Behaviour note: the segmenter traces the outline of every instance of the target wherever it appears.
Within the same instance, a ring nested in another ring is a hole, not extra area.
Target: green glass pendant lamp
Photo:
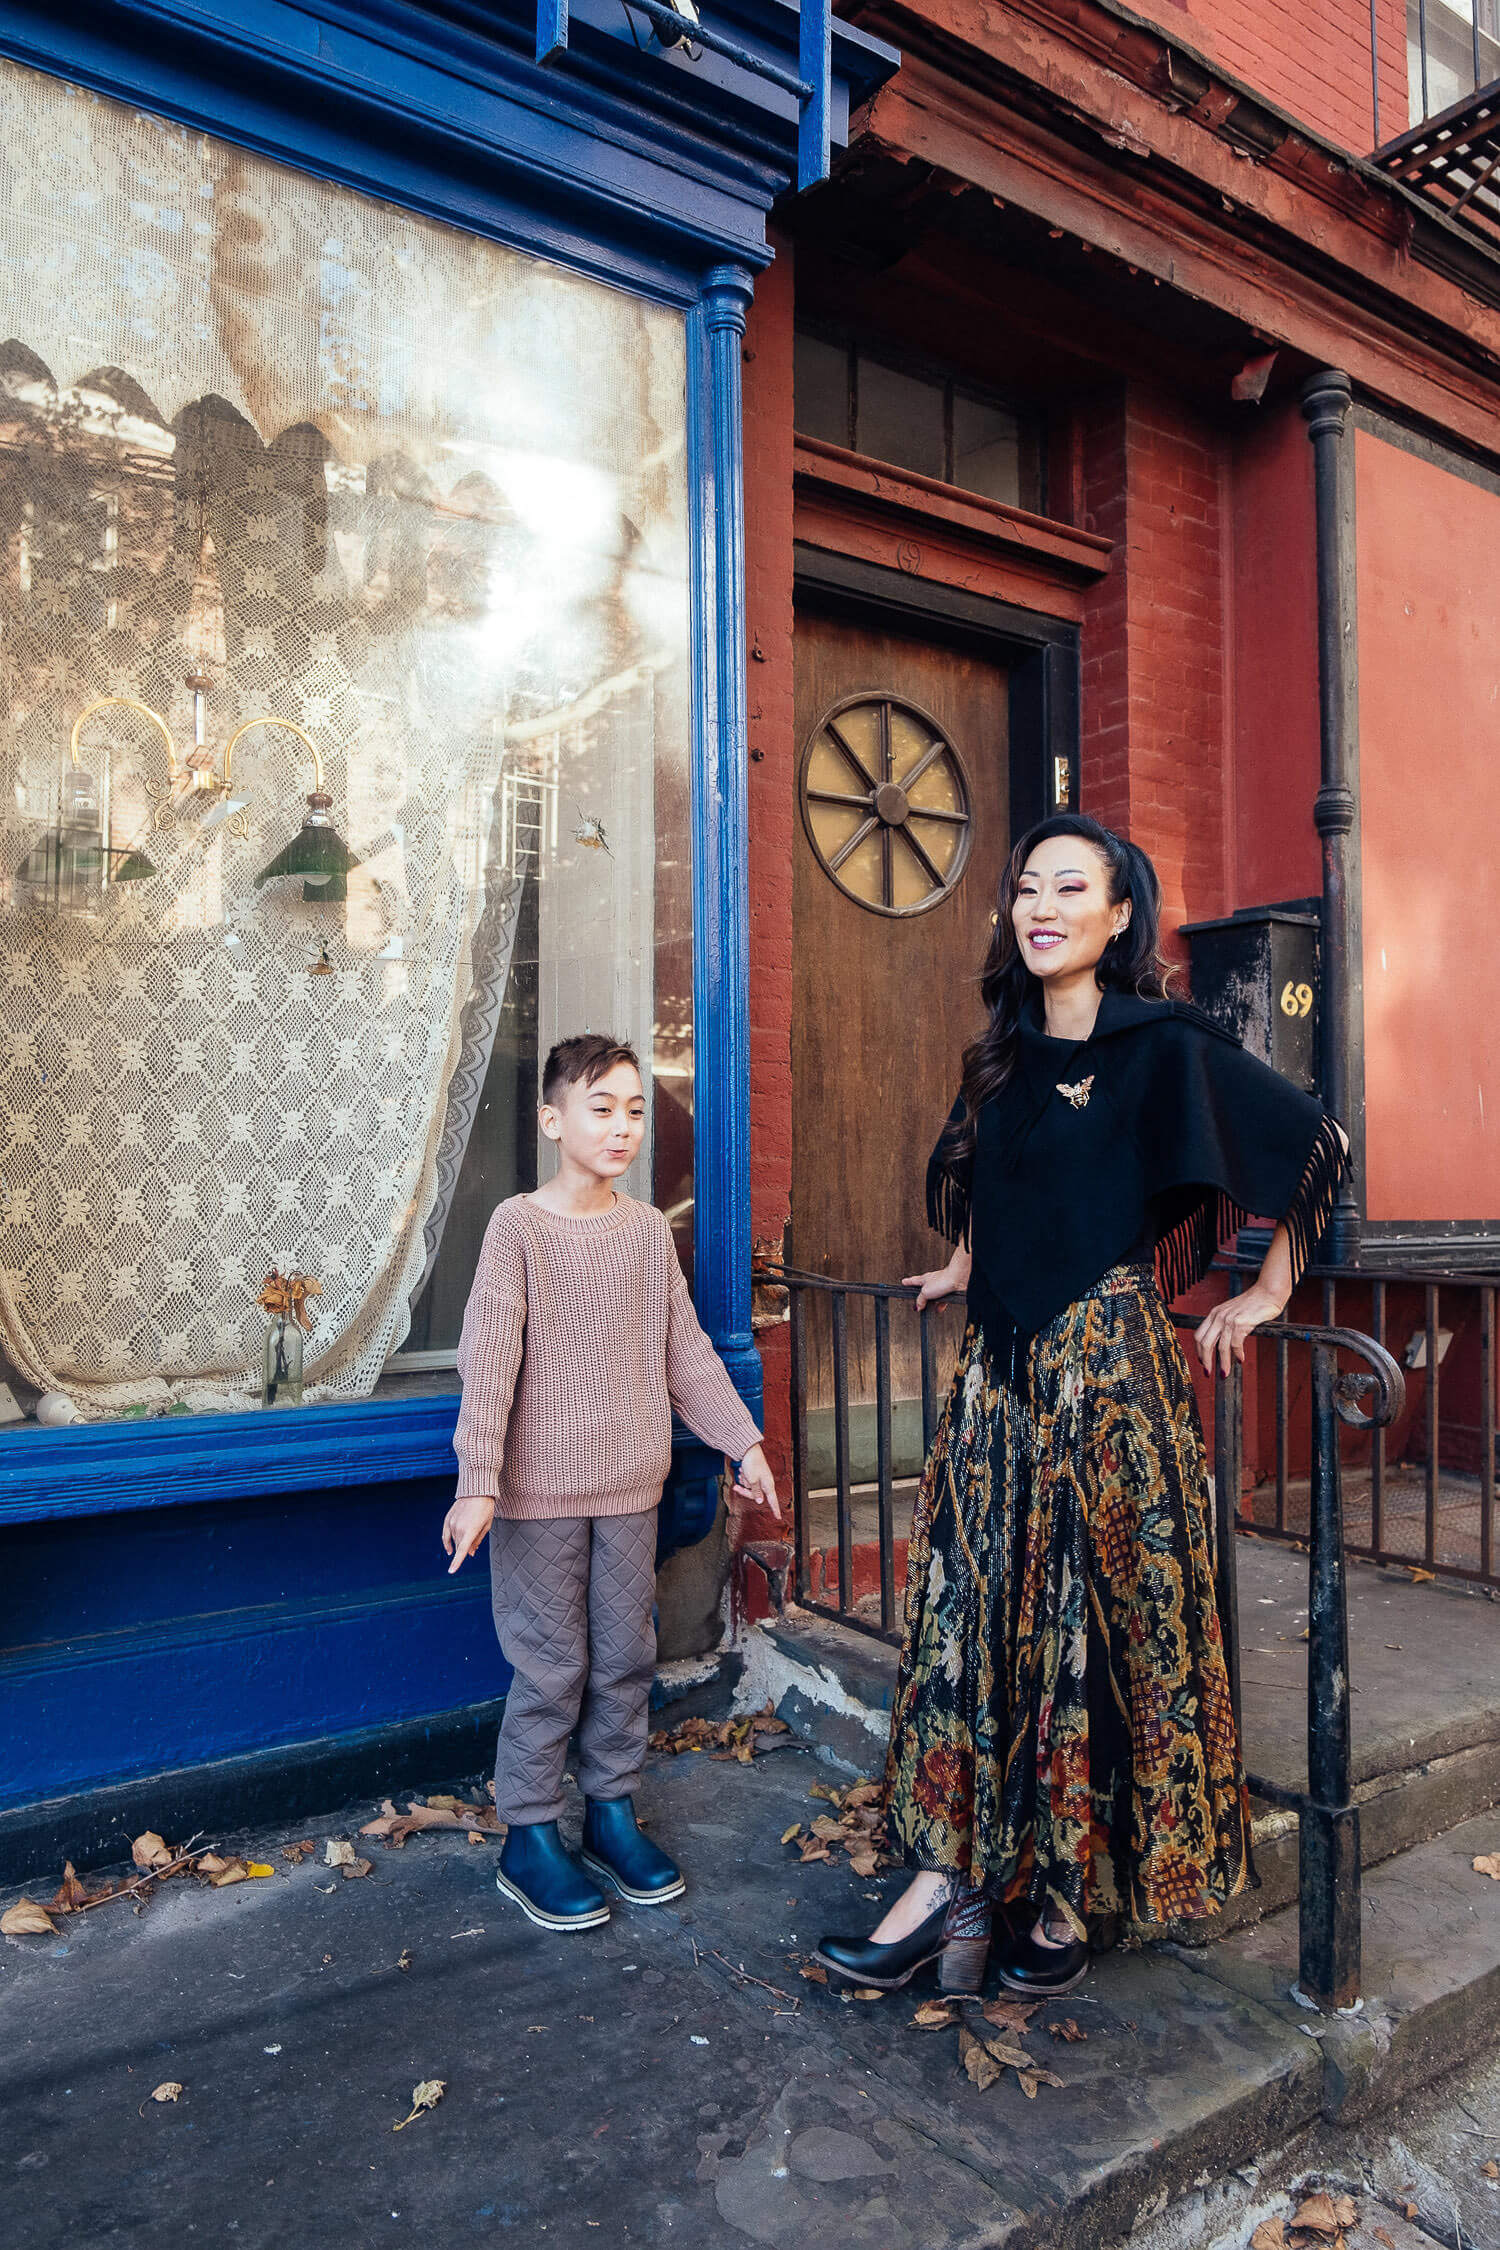
[[[325,786],[321,757],[309,735],[294,722],[265,714],[244,723],[229,740],[225,750],[223,783],[227,790],[231,779],[233,751],[241,736],[259,726],[276,726],[297,736],[313,762],[314,788],[306,799],[307,809],[301,829],[254,879],[255,888],[286,877],[303,876],[303,900],[315,904],[337,904],[347,900],[347,873],[361,863],[333,826],[330,817],[333,801]]]

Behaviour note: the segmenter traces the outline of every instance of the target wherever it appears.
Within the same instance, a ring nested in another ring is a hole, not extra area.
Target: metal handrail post
[[[1308,1796],[1299,1820],[1299,1985],[1305,1997],[1324,2010],[1347,2008],[1358,1998],[1361,1966],[1361,1865],[1359,1812],[1351,1802],[1350,1688],[1335,1351],[1325,1343],[1314,1343],[1312,1353],[1314,1442],[1310,1502],[1310,1598],[1307,1702]]]

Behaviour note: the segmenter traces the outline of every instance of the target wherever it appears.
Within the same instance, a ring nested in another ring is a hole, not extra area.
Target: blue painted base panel
[[[254,1826],[314,1819],[353,1800],[414,1791],[425,1794],[486,1773],[492,1762],[503,1702],[491,1701],[334,1736],[293,1742],[175,1770],[156,1771],[131,1781],[0,1811],[0,1884],[56,1885],[66,1859],[83,1870],[128,1862],[132,1838],[150,1827],[177,1843],[199,1832],[208,1840],[227,1840]],[[157,1683],[158,1696],[170,1698],[173,1682],[166,1674]]]

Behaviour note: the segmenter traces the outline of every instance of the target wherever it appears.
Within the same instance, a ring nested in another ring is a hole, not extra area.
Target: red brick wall
[[[1140,12],[1197,50],[1221,69],[1342,148],[1365,154],[1375,145],[1369,0],[1181,0],[1145,0]],[[1380,53],[1380,140],[1387,141],[1407,128],[1404,0],[1377,0]]]
[[[749,788],[751,1111],[751,1228],[757,1243],[779,1256],[791,1205],[792,827],[795,814],[794,761],[792,392],[793,270],[790,243],[776,242],[777,260],[759,280],[744,345],[744,410]],[[784,1496],[790,1479],[787,1328],[771,1325],[758,1333],[765,1366],[768,1457]],[[766,1519],[745,1522],[746,1535],[765,1537],[773,1528]]]
[[[1081,804],[1151,853],[1164,887],[1166,929],[1226,908],[1226,675],[1224,449],[1219,433],[1200,424],[1182,404],[1134,384],[1092,403],[1083,414],[1080,438],[1085,526],[1116,541],[1110,574],[1089,594],[1083,633]]]

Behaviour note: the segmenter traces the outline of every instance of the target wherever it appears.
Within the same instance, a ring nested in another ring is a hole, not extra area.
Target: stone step
[[[1413,1582],[1407,1573],[1350,1563],[1349,1594],[1354,1789],[1361,1811],[1361,1857],[1371,1867],[1500,1803],[1500,1619],[1492,1603],[1457,1586]],[[745,1645],[741,1706],[761,1706],[768,1698],[821,1758],[847,1772],[876,1773],[883,1759],[896,1674],[897,1650],[873,1635],[808,1609],[791,1609],[753,1629]],[[1283,1787],[1300,1787],[1306,1771],[1306,1555],[1270,1541],[1242,1537],[1237,1543],[1242,1661],[1242,1725],[1248,1767]],[[1260,1888],[1246,1893],[1222,1919],[1180,1932],[1185,1942],[1207,1942],[1295,1903],[1298,1847],[1296,1816],[1260,1803],[1254,1832]]]

